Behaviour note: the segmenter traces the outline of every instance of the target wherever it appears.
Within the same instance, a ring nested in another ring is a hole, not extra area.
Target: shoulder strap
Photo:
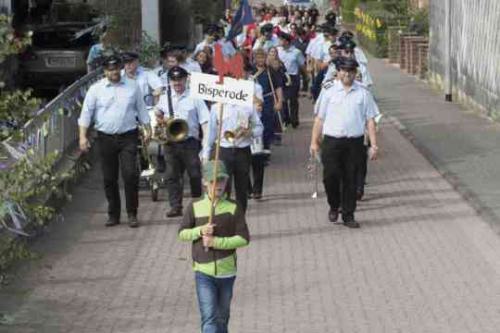
[[[268,78],[271,88],[273,96],[274,101],[275,105],[277,101],[277,97],[276,95],[274,86],[270,72],[269,67],[266,68],[267,72]]]
[[[167,95],[169,111],[169,116],[170,118],[174,118],[174,115],[172,101],[172,95],[170,83],[168,80],[167,85]]]

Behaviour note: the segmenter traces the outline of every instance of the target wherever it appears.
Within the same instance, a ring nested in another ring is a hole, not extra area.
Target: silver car
[[[20,55],[20,67],[21,84],[25,87],[29,87],[37,89],[60,89],[70,84],[86,73],[86,61],[89,50],[93,43],[91,34],[85,34],[79,38],[75,38],[76,33],[88,27],[90,24],[82,23],[57,23],[54,24],[36,27],[33,32],[32,45],[27,51]]]

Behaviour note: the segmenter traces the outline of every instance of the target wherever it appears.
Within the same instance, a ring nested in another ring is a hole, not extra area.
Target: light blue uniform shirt
[[[122,77],[126,78],[126,80],[130,80],[136,83],[140,87],[141,91],[143,97],[160,88],[163,86],[162,80],[156,75],[151,71],[144,69],[141,65],[137,69],[135,79],[130,78],[126,74],[124,69],[121,72]]]
[[[342,86],[342,83],[337,79],[330,79],[332,80],[323,81],[322,84],[321,88],[320,93],[314,105],[313,112],[315,117],[316,116],[317,116],[319,112],[319,108],[325,95],[328,95],[327,91],[331,89],[335,86],[338,85]]]
[[[137,118],[141,124],[145,125],[150,123],[150,118],[146,110],[141,91],[138,85],[131,80],[127,80],[123,78],[117,83],[111,83],[106,77],[91,86],[85,97],[81,113],[78,122],[79,126],[88,127],[93,122],[96,130],[109,134],[119,134],[127,132],[137,128]]]
[[[86,63],[89,65],[91,65],[97,58],[101,56],[104,49],[102,43],[97,43],[99,44],[95,44],[90,48]]]
[[[201,67],[198,62],[189,57],[186,60],[186,62],[179,64],[179,66],[185,69],[188,73],[197,72],[202,72],[202,71]]]
[[[270,48],[279,46],[279,38],[275,35],[273,34],[271,38],[264,41],[263,41],[259,38],[255,43],[253,49],[254,50],[261,48],[267,53],[269,52]]]
[[[168,69],[167,69],[162,66],[157,66],[153,71],[159,78],[161,81],[163,86],[165,87],[167,86],[169,81],[168,78]]]
[[[305,63],[305,59],[301,51],[293,46],[291,46],[287,49],[282,47],[278,47],[278,53],[279,57],[284,64],[289,75],[298,75],[300,67],[302,67]]]
[[[332,41],[325,39],[324,40],[318,53],[319,59],[320,60],[323,62],[327,63],[330,62],[331,58],[330,56],[329,49],[332,44]]]
[[[196,139],[200,139],[199,126],[208,123],[210,116],[208,108],[203,100],[193,98],[189,97],[189,91],[185,90],[183,94],[179,95],[172,89],[172,103],[174,118],[185,120],[188,124],[189,129],[188,132],[188,136]],[[165,117],[169,118],[169,111],[168,96],[166,93],[161,95],[157,107],[163,113]]]
[[[337,69],[335,64],[334,63],[330,63],[328,66],[327,72],[325,74],[322,84],[330,80],[332,80],[336,78],[337,73]]]
[[[230,148],[243,148],[250,147],[253,141],[253,138],[261,137],[263,133],[263,125],[257,112],[254,106],[248,107],[250,106],[229,105],[225,104],[224,107],[224,115],[222,123],[222,128],[221,147]],[[211,152],[211,148],[217,139],[218,131],[219,112],[220,108],[219,103],[212,105],[210,116],[207,145],[203,151],[203,157],[207,159],[209,158]],[[229,131],[235,132],[239,127],[248,127],[252,128],[252,136],[241,138],[232,143],[223,138],[224,132]]]
[[[362,85],[355,81],[347,93],[342,84],[335,84],[329,89],[324,91],[323,95],[319,101],[317,116],[323,121],[323,135],[334,137],[359,137],[364,136],[367,120],[372,119],[379,115],[379,110],[371,93]]]
[[[322,46],[325,41],[325,36],[321,33],[320,33],[312,40],[311,40],[306,50],[306,54],[308,55],[312,58],[317,60],[321,60]]]

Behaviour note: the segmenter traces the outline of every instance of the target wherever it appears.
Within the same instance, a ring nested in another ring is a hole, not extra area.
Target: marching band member
[[[360,228],[359,224],[355,219],[354,214],[356,207],[356,173],[364,151],[364,139],[366,128],[371,142],[370,159],[376,159],[378,150],[375,123],[375,118],[379,113],[378,108],[371,93],[362,85],[355,81],[358,64],[354,59],[344,58],[339,63],[339,79],[341,84],[335,85],[322,96],[321,103],[313,127],[310,149],[313,156],[318,155],[321,145],[321,158],[324,168],[323,180],[330,210],[328,214],[330,222],[337,222],[340,205],[342,203],[342,218],[345,226],[352,228]],[[342,196],[339,188],[342,187]]]
[[[124,68],[120,74],[127,79],[134,80],[138,85],[141,90],[143,98],[151,93],[154,97],[159,97],[162,91],[163,84],[160,78],[152,72],[147,70],[143,67],[139,65],[139,55],[135,52],[126,52],[122,54],[122,59],[124,64]]]
[[[225,57],[231,57],[236,54],[236,50],[231,42],[226,39],[219,37],[225,33],[221,28],[214,24],[211,24],[207,29],[206,37],[202,42],[198,43],[194,51],[194,54],[202,50],[206,47],[209,47],[212,51],[212,55],[214,52],[214,47],[216,43],[221,45],[222,52]]]
[[[257,49],[254,53],[255,67],[252,71],[254,80],[263,88],[263,96],[262,111],[260,112],[260,118],[264,128],[263,137],[263,153],[256,154],[252,156],[253,185],[249,191],[255,199],[259,200],[262,196],[265,164],[269,154],[266,154],[270,149],[274,136],[275,122],[275,112],[281,112],[283,101],[282,80],[277,76],[280,75],[266,65],[266,61],[267,55],[263,49]]]
[[[247,208],[250,165],[251,165],[251,151],[250,147],[254,138],[260,138],[263,134],[263,126],[255,106],[224,105],[223,119],[222,124],[218,123],[220,112],[219,103],[212,105],[211,109],[208,133],[208,141],[203,152],[203,160],[208,161],[212,152],[211,148],[217,139],[218,129],[222,125],[222,135],[220,139],[220,160],[224,162],[230,177],[226,191],[230,194],[233,180],[236,193],[236,199],[240,204],[244,213]]]
[[[254,45],[253,50],[257,50],[257,49],[261,48],[268,52],[271,47],[277,47],[279,44],[279,40],[277,36],[273,33],[273,28],[274,28],[272,24],[269,23],[262,26],[260,31],[261,35],[261,37],[257,39]]]
[[[359,67],[359,73],[361,77],[360,81],[365,87],[369,88],[373,85],[373,81],[367,67],[366,63],[360,62],[357,59],[355,50],[358,49],[355,42],[349,39],[344,41],[341,45],[340,49],[342,50],[342,56],[345,57],[352,58],[358,61]]]
[[[126,79],[120,75],[121,60],[118,56],[114,55],[105,59],[104,64],[105,78],[92,85],[86,95],[78,122],[79,126],[79,141],[80,149],[84,152],[88,151],[89,145],[87,134],[89,126],[93,123],[98,135],[97,139],[101,161],[105,192],[108,203],[108,220],[105,225],[109,227],[114,226],[120,223],[121,206],[118,182],[119,169],[121,169],[125,190],[126,208],[129,226],[133,228],[138,227],[139,223],[137,218],[139,174],[137,164],[138,137],[137,120],[145,127],[145,142],[150,139],[150,118],[145,107],[141,90],[135,82]]]
[[[329,25],[325,25],[323,30],[324,40],[318,52],[318,59],[319,61],[318,66],[318,70],[323,68],[328,67],[331,59],[330,51],[330,47],[335,43],[338,31],[334,26]]]
[[[182,197],[183,196],[182,177],[185,169],[187,171],[190,181],[191,193],[193,197],[200,197],[202,193],[201,180],[201,165],[199,156],[200,148],[200,137],[199,128],[201,127],[205,138],[207,138],[207,126],[209,119],[209,111],[204,101],[189,97],[189,92],[186,86],[187,82],[188,72],[183,68],[179,66],[175,66],[168,72],[168,78],[170,82],[171,88],[167,88],[167,93],[161,96],[157,106],[158,110],[158,122],[164,121],[172,115],[174,119],[181,119],[187,122],[188,128],[188,132],[185,140],[178,142],[168,142],[165,146],[166,172],[166,182],[169,200],[170,209],[166,214],[167,217],[176,217],[182,215]],[[203,145],[206,148],[206,139]]]
[[[299,102],[298,100],[300,88],[300,72],[305,71],[305,59],[301,51],[294,47],[291,43],[292,39],[290,35],[282,32],[279,36],[281,45],[278,49],[279,58],[282,60],[291,79],[291,85],[285,89],[285,98],[289,108],[290,116],[290,121],[293,128],[299,127]]]
[[[195,72],[202,72],[200,65],[195,61],[188,57],[186,49],[184,46],[176,45],[169,45],[162,49],[161,53],[162,61],[162,65],[155,69],[155,73],[159,76],[165,86],[169,85],[168,84],[168,73],[171,68],[175,66],[179,66],[185,69],[188,73]]]

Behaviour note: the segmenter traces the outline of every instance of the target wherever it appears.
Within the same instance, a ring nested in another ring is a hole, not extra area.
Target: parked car
[[[92,36],[90,33],[84,35],[78,38],[75,38],[77,32],[89,27],[92,24],[82,23],[57,23],[33,28],[32,46],[22,54],[20,56],[19,69],[22,86],[38,89],[59,89],[75,81],[86,73],[86,61],[89,50],[93,43]]]

